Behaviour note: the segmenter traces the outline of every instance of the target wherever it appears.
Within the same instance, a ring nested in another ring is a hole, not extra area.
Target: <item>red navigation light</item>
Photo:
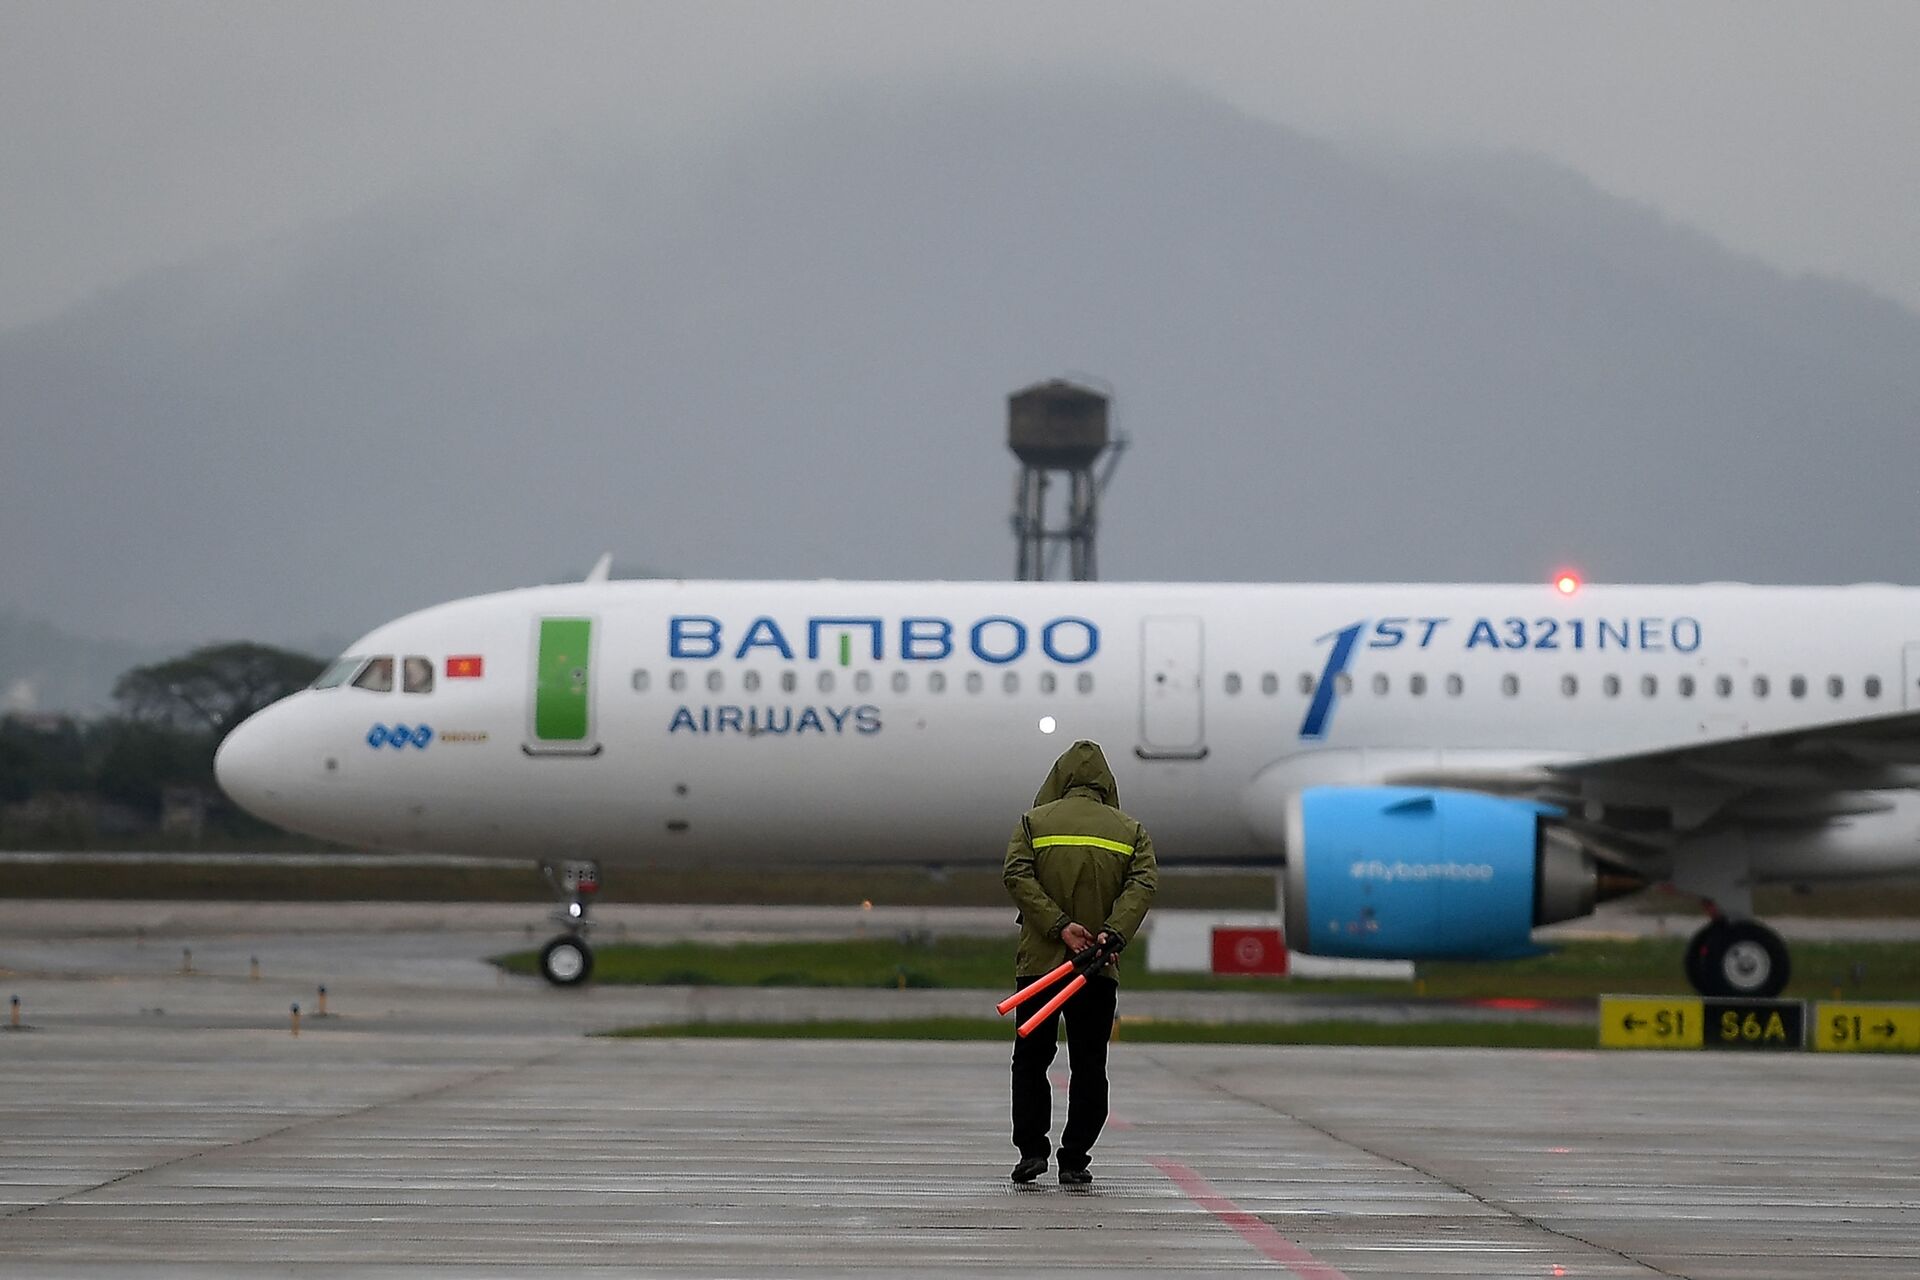
[[[1554,580],[1555,589],[1564,596],[1571,596],[1577,593],[1581,585],[1581,580],[1575,572],[1568,570],[1564,570],[1557,574]]]

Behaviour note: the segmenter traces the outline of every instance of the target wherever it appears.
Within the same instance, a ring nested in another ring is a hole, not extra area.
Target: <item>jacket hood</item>
[[[1094,742],[1082,740],[1076,742],[1058,757],[1034,801],[1035,808],[1060,799],[1076,788],[1089,788],[1103,804],[1118,808],[1119,804],[1117,784],[1101,748]]]

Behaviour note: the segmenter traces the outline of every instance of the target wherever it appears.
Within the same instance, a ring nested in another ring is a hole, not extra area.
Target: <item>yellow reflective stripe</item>
[[[1126,856],[1131,856],[1134,851],[1132,845],[1089,835],[1051,835],[1034,838],[1032,843],[1036,849],[1067,845],[1080,845],[1098,848]]]

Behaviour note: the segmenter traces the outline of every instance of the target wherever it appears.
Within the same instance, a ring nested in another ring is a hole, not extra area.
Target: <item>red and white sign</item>
[[[445,673],[448,678],[481,678],[484,673],[484,658],[479,655],[457,655],[446,658]]]
[[[1280,930],[1276,928],[1248,928],[1216,927],[1211,930],[1212,973],[1221,974],[1246,974],[1285,976],[1288,971],[1288,953]]]

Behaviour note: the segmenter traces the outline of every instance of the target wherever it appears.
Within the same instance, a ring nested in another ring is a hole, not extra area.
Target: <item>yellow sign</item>
[[[1692,997],[1653,997],[1601,996],[1599,1004],[1600,1046],[1610,1048],[1697,1049],[1702,1048],[1704,1023],[1702,1000]]]
[[[1839,1003],[1821,1001],[1816,1006],[1813,1047],[1820,1051],[1845,1052],[1920,1052],[1920,1005],[1873,1003]]]
[[[1706,1023],[1706,1048],[1733,1050],[1800,1050],[1805,1048],[1805,1003],[1795,1000],[1708,998],[1703,1001]]]

